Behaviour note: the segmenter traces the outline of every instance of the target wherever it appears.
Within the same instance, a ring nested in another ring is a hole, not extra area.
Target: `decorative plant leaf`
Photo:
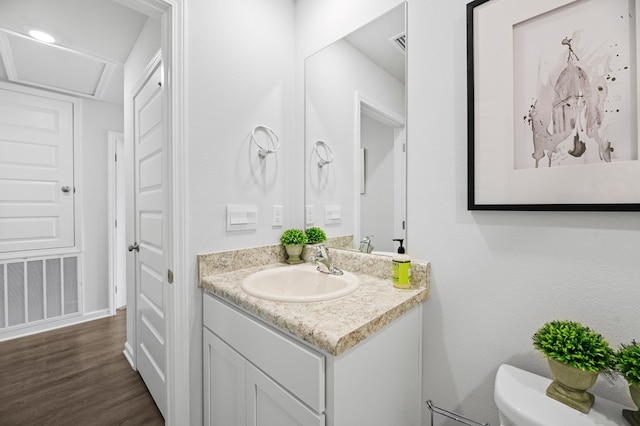
[[[568,364],[585,371],[606,371],[611,369],[615,362],[615,354],[605,339],[599,334],[577,322],[562,320],[554,320],[543,325],[532,337],[534,347],[539,350],[547,357]]]
[[[327,237],[326,236],[325,232],[320,228],[316,227],[310,227],[305,230],[305,233],[307,237],[309,245],[310,244],[317,244],[325,241]]]
[[[282,235],[280,239],[282,245],[302,245],[307,243],[307,237],[305,233],[301,230],[297,229],[287,229]]]
[[[621,344],[619,351],[616,352],[616,370],[626,379],[629,384],[640,386],[640,345],[634,340],[629,345]]]

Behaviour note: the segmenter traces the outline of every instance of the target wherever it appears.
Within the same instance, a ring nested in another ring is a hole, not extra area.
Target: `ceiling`
[[[140,8],[141,3],[134,0],[0,0],[0,81],[8,81],[119,104],[123,104],[124,64],[141,31],[152,12]],[[396,8],[390,12],[348,36],[347,40],[401,81],[404,82],[404,57],[389,40],[404,31],[404,8]],[[56,38],[55,44],[46,44],[30,38],[27,34],[32,28],[47,32]]]
[[[124,5],[125,0],[0,0],[0,81],[8,81],[119,104],[123,103],[124,64],[149,16]],[[56,37],[55,45],[37,41],[28,36],[28,31],[33,29],[44,31]]]
[[[397,7],[346,36],[345,39],[370,59],[384,69],[402,83],[405,84],[405,52],[402,52],[393,41],[399,35],[405,35],[404,41],[406,42],[405,21],[405,10],[403,5]]]

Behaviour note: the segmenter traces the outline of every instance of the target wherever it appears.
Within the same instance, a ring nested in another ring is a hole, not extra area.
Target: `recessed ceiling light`
[[[46,43],[53,43],[55,42],[55,38],[49,34],[42,31],[36,30],[32,30],[28,32],[30,36],[35,39]]]

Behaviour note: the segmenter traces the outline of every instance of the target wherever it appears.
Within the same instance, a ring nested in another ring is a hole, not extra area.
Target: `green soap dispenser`
[[[405,254],[405,249],[403,246],[403,239],[395,239],[392,241],[397,241],[401,244],[397,251],[397,254],[392,257],[392,272],[393,270],[392,280],[394,287],[404,289],[410,288],[411,266],[411,259],[409,255]]]

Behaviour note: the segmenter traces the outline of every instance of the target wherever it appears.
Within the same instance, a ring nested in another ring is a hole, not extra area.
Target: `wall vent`
[[[391,38],[390,37],[389,42],[401,52],[406,55],[406,32],[403,32]]]
[[[0,261],[0,333],[61,318],[79,315],[80,311],[79,298],[79,274],[80,260],[78,255],[70,256],[54,256],[50,257]]]

